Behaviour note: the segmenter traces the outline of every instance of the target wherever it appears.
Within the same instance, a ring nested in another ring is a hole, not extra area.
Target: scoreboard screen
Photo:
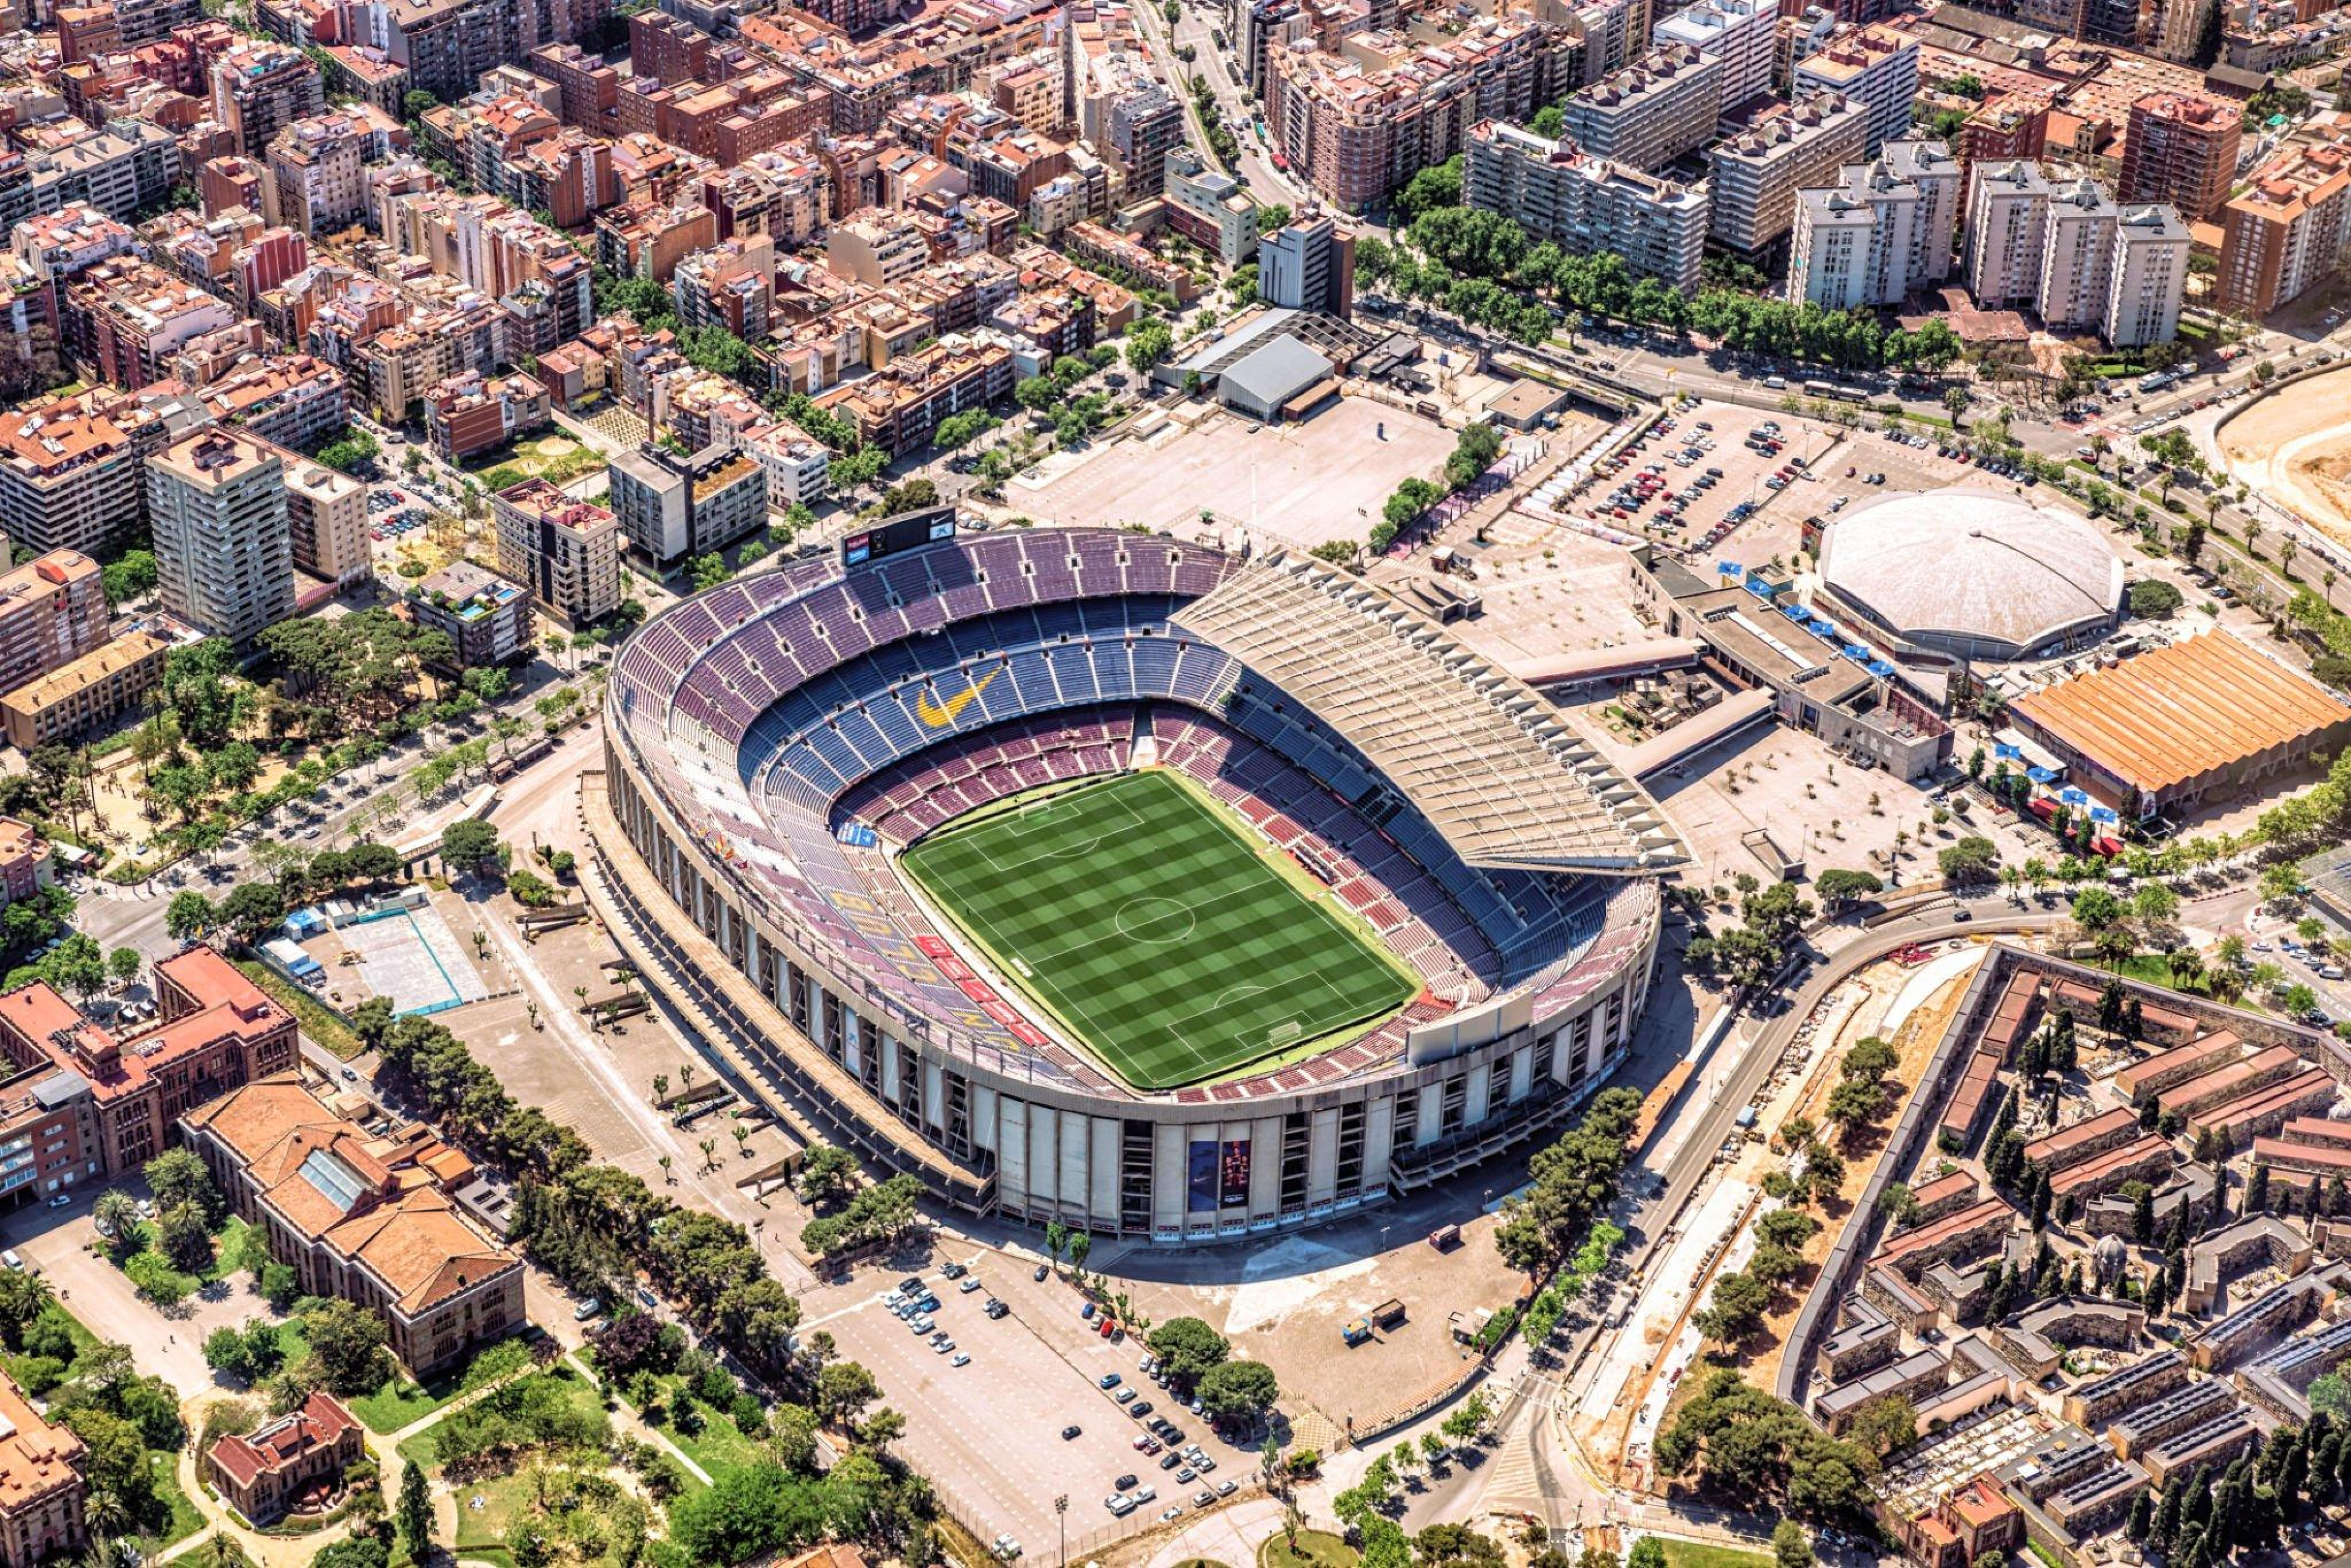
[[[840,543],[842,567],[853,567],[956,538],[957,526],[954,507],[945,506],[904,513],[861,531],[845,536]]]

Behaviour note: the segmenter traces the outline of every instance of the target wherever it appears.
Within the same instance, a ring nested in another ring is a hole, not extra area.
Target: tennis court
[[[1235,820],[1165,772],[1143,772],[1048,797],[928,837],[902,856],[902,868],[1029,998],[1135,1087],[1156,1091],[1219,1077],[1262,1057],[1365,1027],[1405,1004],[1419,983],[1322,897],[1311,897]]]
[[[440,914],[428,905],[418,909],[397,907],[338,928],[336,934],[347,950],[358,956],[362,980],[371,993],[390,999],[397,1015],[441,1012],[481,998],[488,994],[472,957],[466,954]]]

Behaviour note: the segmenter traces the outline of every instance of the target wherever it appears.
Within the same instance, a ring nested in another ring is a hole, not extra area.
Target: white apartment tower
[[[214,427],[184,439],[147,458],[147,490],[162,600],[167,610],[208,633],[246,647],[262,629],[291,614],[296,605],[284,465],[276,448],[232,430]]]
[[[2097,329],[2104,321],[2108,295],[2118,211],[2111,198],[2094,181],[2083,177],[2050,193],[2034,306],[2044,325],[2053,329]]]
[[[1778,13],[1776,0],[1698,0],[1696,4],[1666,17],[1654,27],[1651,40],[1659,49],[1678,44],[1717,57],[1721,61],[1719,113],[1725,114],[1771,90]]]
[[[2171,340],[2177,334],[2179,311],[2189,266],[2190,240],[2187,225],[2174,208],[2161,204],[2126,208],[2116,225],[2105,329],[2105,340],[2117,350]]]
[[[1862,104],[1871,116],[1865,153],[1872,155],[1911,126],[1920,78],[1919,47],[1917,39],[1877,26],[1839,26],[1823,46],[1791,65],[1792,91],[1827,90],[1838,92]]]
[[[2037,299],[2049,205],[2050,188],[2036,164],[2022,161],[1980,163],[1975,166],[1966,228],[1966,282],[1978,307],[1989,309],[2013,308]]]
[[[1957,193],[1957,165],[1938,143],[1892,142],[1871,163],[1844,166],[1830,186],[1799,192],[1791,252],[1788,298],[1834,309],[1895,304],[1945,279],[1949,270]]]

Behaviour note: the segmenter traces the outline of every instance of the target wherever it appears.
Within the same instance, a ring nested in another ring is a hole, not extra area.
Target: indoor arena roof
[[[1222,646],[1342,735],[1386,775],[1470,864],[1535,871],[1644,872],[1682,862],[1686,853],[1656,802],[1565,725],[1550,703],[1434,624],[1352,576],[1305,557],[1277,554],[1238,574],[1170,618]]]

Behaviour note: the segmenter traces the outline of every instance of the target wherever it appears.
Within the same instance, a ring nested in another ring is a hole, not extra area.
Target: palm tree
[[[663,1173],[665,1185],[674,1185],[674,1178],[672,1173],[674,1160],[671,1155],[664,1155],[657,1159],[657,1165]]]
[[[2265,527],[2258,517],[2248,516],[2244,527],[2247,553],[2260,559],[2257,542]]]
[[[2298,540],[2291,535],[2282,537],[2279,546],[2279,565],[2281,572],[2291,578],[2291,569],[2293,561],[2299,549]]]
[[[690,1092],[695,1074],[695,1068],[691,1061],[680,1064],[679,1072],[681,1093]]]
[[[654,1102],[658,1104],[665,1102],[667,1098],[670,1080],[666,1073],[656,1073],[652,1080],[652,1086]]]
[[[716,1169],[715,1152],[717,1146],[716,1139],[706,1139],[699,1140],[698,1145],[704,1155],[704,1170]]]

